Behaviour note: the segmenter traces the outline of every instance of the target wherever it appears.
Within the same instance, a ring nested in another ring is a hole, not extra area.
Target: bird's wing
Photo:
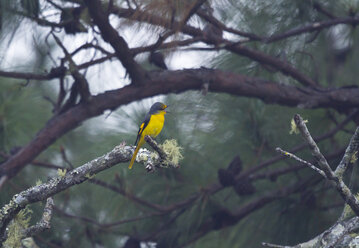
[[[147,126],[150,120],[151,116],[148,112],[145,117],[145,119],[141,125],[139,129],[137,137],[135,143],[136,146],[138,142],[143,132],[143,131]]]

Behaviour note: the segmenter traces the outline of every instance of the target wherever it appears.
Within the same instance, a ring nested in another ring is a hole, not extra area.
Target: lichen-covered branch
[[[6,227],[21,209],[25,208],[28,204],[44,200],[74,185],[82,183],[91,178],[98,173],[117,164],[130,161],[134,150],[133,146],[120,145],[115,147],[112,151],[68,172],[64,171],[64,174],[51,179],[46,183],[32,187],[13,196],[12,200],[0,210],[0,242],[4,241]],[[146,166],[149,164],[156,166],[161,162],[158,156],[152,156],[152,153],[146,149],[140,149],[137,158],[137,162],[143,162]]]
[[[157,163],[157,166],[162,167],[171,167],[175,168],[179,167],[179,162],[183,157],[181,153],[182,147],[178,146],[177,141],[173,139],[171,140],[166,140],[162,145],[158,145],[154,139],[153,139],[149,136],[145,136],[145,141],[159,154],[152,154],[151,158],[153,158],[157,160],[160,159],[160,163]],[[154,164],[150,161],[149,160],[146,164],[146,169],[149,171],[155,170],[156,164]]]
[[[341,178],[342,178],[343,175],[351,161],[355,161],[356,159],[356,153],[358,152],[359,144],[359,127],[358,127],[355,132],[351,139],[349,144],[341,161],[337,167],[335,171],[335,175]]]
[[[349,144],[341,161],[334,173],[327,161],[319,149],[316,143],[312,137],[305,123],[306,123],[298,113],[294,117],[295,126],[294,128],[299,130],[301,134],[309,146],[313,154],[319,165],[320,169],[308,162],[300,159],[294,155],[277,148],[277,151],[281,152],[284,155],[294,159],[310,167],[323,176],[332,183],[345,201],[351,208],[357,216],[348,220],[344,220],[340,219],[337,223],[327,230],[310,241],[294,246],[291,248],[322,247],[328,248],[331,247],[359,247],[359,242],[356,235],[349,235],[354,231],[359,228],[359,201],[354,195],[344,182],[342,177],[350,162],[354,161],[356,159],[356,155],[359,145],[359,129],[358,127]],[[290,248],[292,246],[283,246],[266,243],[262,243],[263,246],[272,247],[286,247]]]
[[[162,160],[166,160],[167,156],[166,154],[158,145],[150,136],[146,135],[144,139],[145,139],[145,140],[159,155]]]
[[[250,97],[261,99],[267,103],[274,103],[286,106],[297,106],[309,108],[317,108],[321,107],[330,108],[352,108],[358,106],[359,102],[359,88],[341,88],[320,92],[308,89],[304,91],[296,87],[279,83],[218,70],[212,70],[204,68],[198,69],[188,69],[168,72],[156,71],[149,73],[151,76],[142,87],[130,85],[117,90],[108,91],[94,96],[87,102],[77,104],[64,113],[57,115],[50,119],[47,123],[38,133],[31,142],[26,145],[17,153],[11,157],[0,166],[0,176],[7,175],[9,180],[13,176],[34,159],[44,150],[62,136],[88,119],[101,114],[108,109],[114,109],[134,101],[161,94],[175,93],[179,93],[190,90],[198,90],[203,88],[204,82],[209,82],[209,91],[227,93],[232,95]]]
[[[299,114],[294,115],[294,121],[302,136],[305,140],[309,146],[314,156],[318,162],[322,171],[324,171],[324,172],[329,179],[333,177],[333,172],[330,167],[327,161],[320,151],[320,150],[316,143],[309,132],[308,128],[306,126],[305,122]]]
[[[276,147],[276,151],[282,154],[283,155],[293,159],[306,166],[312,169],[317,172],[325,178],[327,178],[324,172],[316,167],[311,163],[300,158],[293,154],[283,150],[282,149],[278,147],[277,149]]]
[[[270,247],[275,247],[296,248],[312,248],[314,247],[319,248],[342,247],[358,247],[359,243],[359,240],[356,235],[352,235],[359,227],[359,217],[357,216],[345,221],[338,222],[328,229],[311,240],[294,246],[284,246],[266,243],[262,243],[263,246]]]
[[[305,122],[299,114],[295,114],[294,119],[295,123],[301,134],[308,144],[312,151],[313,155],[317,160],[320,166],[320,168],[325,174],[328,180],[332,182],[341,196],[349,206],[350,206],[357,216],[359,216],[359,202],[358,200],[344,182],[342,178],[337,176],[332,170],[329,165],[327,161],[320,151],[319,148],[314,140],[311,136]],[[356,131],[350,143],[354,143],[359,138],[355,137],[358,135]]]
[[[45,230],[46,229],[50,229],[51,225],[50,223],[52,216],[54,202],[52,197],[49,197],[46,202],[46,203],[43,214],[41,220],[34,225],[24,230],[24,237],[30,237]]]

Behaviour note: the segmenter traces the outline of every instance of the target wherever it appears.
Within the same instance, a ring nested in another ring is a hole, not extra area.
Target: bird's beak
[[[165,111],[166,113],[170,113],[167,109],[169,106],[170,105],[166,105]]]

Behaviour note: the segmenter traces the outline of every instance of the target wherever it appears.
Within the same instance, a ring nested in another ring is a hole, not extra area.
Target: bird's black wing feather
[[[136,146],[141,136],[143,131],[147,126],[150,120],[151,116],[149,113],[147,113],[144,120],[139,129],[137,137],[135,142],[135,146]]]

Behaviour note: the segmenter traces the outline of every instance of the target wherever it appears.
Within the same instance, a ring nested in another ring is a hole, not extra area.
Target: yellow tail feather
[[[129,169],[132,169],[132,167],[136,158],[138,152],[140,148],[143,144],[144,143],[144,139],[142,136],[139,141],[135,150],[131,159],[131,161],[129,165]]]

